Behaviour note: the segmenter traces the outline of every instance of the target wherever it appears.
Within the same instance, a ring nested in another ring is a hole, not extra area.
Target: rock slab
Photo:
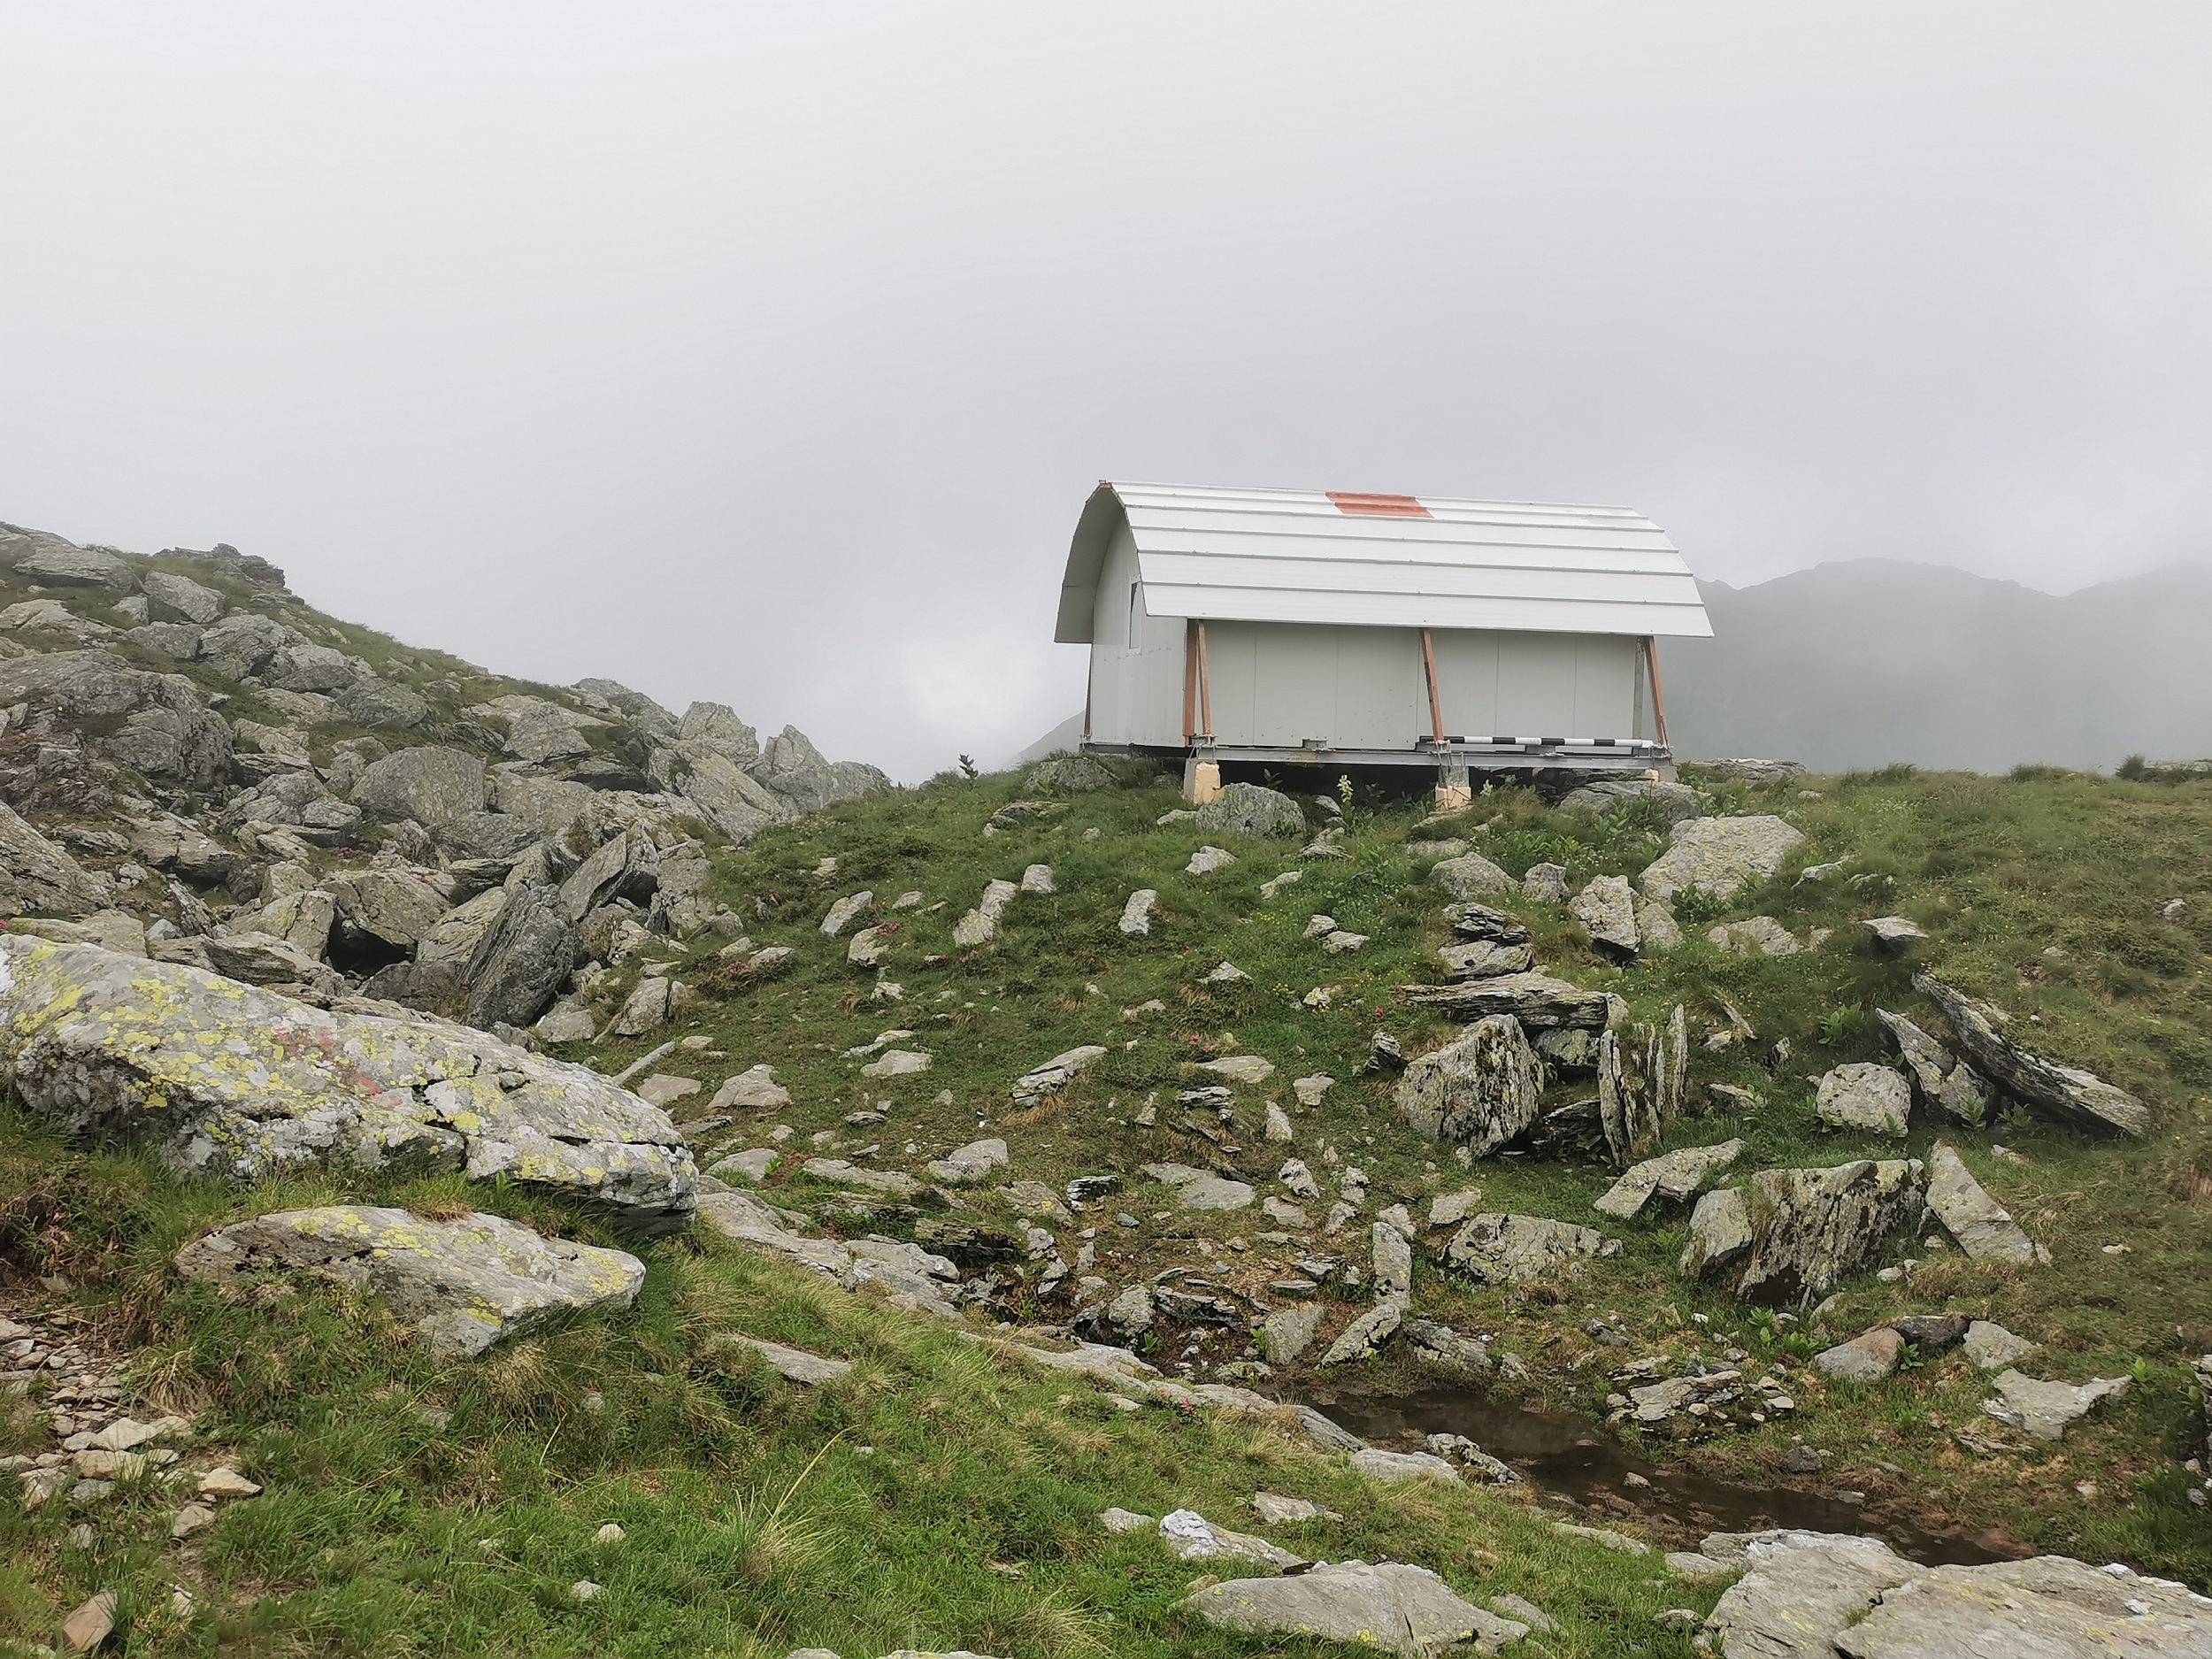
[[[1425,1659],[1449,1646],[1471,1640],[1492,1648],[1525,1634],[1527,1626],[1488,1613],[1461,1598],[1437,1574],[1418,1566],[1346,1561],[1293,1577],[1233,1580],[1203,1588],[1181,1605],[1217,1628],[1253,1634],[1312,1637],[1383,1649],[1412,1659]]]

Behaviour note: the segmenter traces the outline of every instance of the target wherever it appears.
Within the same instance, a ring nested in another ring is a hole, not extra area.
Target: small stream
[[[1404,1394],[1348,1395],[1311,1401],[1317,1409],[1345,1428],[1383,1448],[1416,1450],[1424,1436],[1440,1432],[1463,1435],[1513,1467],[1541,1494],[1571,1500],[1586,1520],[1602,1525],[1607,1518],[1639,1520],[1659,1529],[1689,1534],[1783,1527],[1878,1536],[1906,1557],[1930,1565],[1971,1565],[2008,1558],[2007,1554],[1970,1533],[1936,1532],[1855,1502],[1787,1487],[1742,1485],[1649,1463],[1632,1455],[1601,1425],[1575,1414],[1540,1412],[1498,1402],[1464,1387],[1437,1387]],[[1635,1506],[1632,1514],[1602,1501],[1609,1495]],[[1632,1472],[1650,1483],[1641,1488],[1624,1479]]]

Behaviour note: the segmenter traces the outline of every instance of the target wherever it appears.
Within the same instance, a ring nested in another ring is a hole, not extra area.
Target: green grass
[[[1556,1653],[1686,1652],[1652,1615],[1713,1599],[1635,1560],[1562,1542],[1521,1499],[1479,1492],[1365,1488],[1274,1426],[1150,1407],[1125,1417],[1086,1385],[1034,1374],[935,1322],[892,1313],[700,1236],[653,1243],[639,1307],[440,1368],[378,1310],[317,1287],[236,1303],[174,1281],[166,1257],[201,1229],[276,1205],[341,1197],[478,1204],[570,1236],[610,1242],[595,1218],[518,1190],[327,1177],[240,1194],[173,1179],[133,1152],[67,1149],[21,1115],[0,1120],[0,1253],[18,1274],[66,1272],[102,1327],[145,1344],[138,1369],[151,1396],[199,1412],[204,1440],[234,1446],[268,1494],[227,1510],[189,1561],[166,1544],[164,1505],[127,1495],[94,1512],[95,1548],[68,1548],[65,1503],[25,1517],[0,1497],[0,1629],[49,1640],[57,1617],[94,1587],[121,1586],[134,1653],[764,1653],[964,1645],[996,1655],[1305,1653],[1317,1648],[1217,1636],[1174,1611],[1198,1569],[1095,1526],[1099,1509],[1192,1507],[1233,1526],[1258,1486],[1320,1499],[1351,1519],[1271,1531],[1305,1555],[1424,1562],[1479,1599],[1516,1590],[1561,1620]],[[1509,1297],[1418,1270],[1415,1306],[1526,1357],[1530,1403],[1601,1414],[1614,1363],[1647,1352],[1746,1350],[1789,1365],[1796,1421],[1646,1450],[1709,1471],[1770,1483],[1794,1434],[1830,1455],[1815,1486],[1866,1492],[1869,1511],[1943,1517],[2030,1546],[2208,1581],[2212,1548],[2176,1466],[2200,1433],[2185,1361],[2212,1346],[2205,1225],[2212,1193],[2212,1047],[2201,1022],[2212,901],[2212,787],[2047,773],[2001,780],[1899,771],[1717,792],[1717,809],[1783,811],[1809,837],[1801,857],[1763,890],[1679,907],[1690,943],[1673,956],[1624,970],[1599,958],[1561,911],[1519,904],[1547,970],[1623,995],[1641,1019],[1689,1010],[1694,1102],[1715,1081],[1754,1089],[1762,1107],[1679,1124],[1673,1144],[1744,1135],[1747,1169],[1897,1152],[1814,1122],[1811,1079],[1839,1062],[1884,1057],[1873,1008],[1920,1012],[1909,968],[1863,949],[1858,920],[1901,911],[1932,933],[1914,960],[2012,1012],[2022,1041],[2136,1091],[2159,1110],[2153,1140],[2101,1143],[2024,1121],[1953,1136],[1973,1171],[2056,1258],[2048,1270],[1994,1270],[1928,1252],[1909,1281],[1847,1285],[1834,1335],[1897,1313],[1949,1308],[1990,1317],[2046,1345],[2027,1369],[2071,1379],[2133,1371],[2134,1390],[2049,1448],[1985,1461],[1957,1444],[1986,1389],[1957,1356],[1934,1356],[1868,1390],[1799,1374],[1807,1341],[1678,1277],[1681,1213],[1618,1229],[1624,1248],[1578,1280]],[[1257,1212],[1190,1217],[1134,1171],[1144,1161],[1229,1162],[1263,1181],[1286,1151],[1260,1139],[1263,1103],[1280,1101],[1310,1162],[1325,1142],[1371,1174],[1374,1207],[1479,1184],[1488,1207],[1585,1220],[1609,1171],[1500,1159],[1466,1170],[1400,1124],[1389,1082],[1359,1072],[1378,1023],[1417,1052],[1453,1028],[1395,1000],[1405,979],[1432,979],[1442,900],[1406,851],[1415,808],[1356,806],[1344,863],[1297,864],[1294,843],[1232,842],[1238,864],[1202,879],[1181,873],[1202,834],[1152,820],[1179,803],[1164,782],[1075,798],[1055,817],[981,835],[1019,780],[1000,775],[847,803],[720,855],[713,894],[744,918],[755,943],[798,947],[780,973],[737,973],[694,941],[684,1023],[649,1040],[570,1051],[611,1071],[668,1035],[704,1035],[712,1049],[662,1063],[708,1083],[766,1060],[795,1101],[715,1141],[744,1147],[781,1120],[797,1154],[821,1131],[905,1170],[981,1133],[1005,1133],[1018,1179],[1119,1172],[1129,1186],[1093,1211],[1101,1274],[1120,1285],[1210,1251],[1259,1288],[1300,1248],[1262,1241]],[[1662,844],[1655,819],[1566,815],[1510,789],[1478,802],[1476,846],[1515,872],[1546,859],[1589,875],[1635,872]],[[833,898],[866,886],[883,902],[918,888],[885,968],[905,998],[887,1005],[816,926]],[[1262,1053],[1280,1069],[1236,1101],[1233,1156],[1182,1130],[1171,1097],[1198,1059]],[[787,1386],[718,1338],[735,1329],[855,1360],[853,1375],[819,1393]],[[1774,961],[1724,956],[1701,941],[1711,921],[1760,914],[1835,933],[1823,948]],[[1049,863],[1059,891],[1017,899],[990,945],[957,952],[949,931],[987,883]],[[849,1216],[787,1156],[768,1186],[832,1231],[910,1232],[913,1216]],[[1094,1041],[1108,1057],[1041,1108],[1012,1111],[1010,1081],[1057,1051]],[[841,1051],[898,1025],[934,1058],[929,1073],[867,1080]],[[1361,954],[1331,957],[1302,933],[1317,910],[1371,938]],[[1139,886],[1162,894],[1149,938],[1118,933],[1122,901]],[[1395,1353],[1338,1383],[1392,1389],[1425,1380]],[[1756,1028],[1752,1044],[1708,1050],[1726,1000]],[[1339,1079],[1319,1109],[1296,1110],[1288,1080],[1313,1071]],[[1843,879],[1798,885],[1795,866],[1849,855]],[[1602,1312],[1635,1346],[1600,1349],[1581,1331]],[[1202,1342],[1194,1364],[1239,1357],[1240,1333]],[[166,1610],[180,1580],[200,1598],[189,1621]],[[610,1006],[636,979],[635,960],[599,987]],[[1292,867],[1302,879],[1263,902],[1259,884]],[[1064,1319],[1068,1303],[1028,1300],[1022,1317]],[[1252,983],[1199,985],[1225,958]],[[1152,1357],[1172,1368],[1189,1335],[1175,1332]],[[608,1519],[630,1534],[613,1550],[590,1541]],[[566,1587],[588,1576],[606,1591],[578,1605]],[[1152,1096],[1159,1127],[1128,1125]],[[849,1129],[864,1103],[890,1120]]]

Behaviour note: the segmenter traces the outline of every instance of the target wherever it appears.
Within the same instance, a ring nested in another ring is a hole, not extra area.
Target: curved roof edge
[[[1647,517],[1624,508],[1333,492],[1152,485],[1104,480],[1087,500],[1069,548],[1054,639],[1060,642],[1091,642],[1096,586],[1113,534],[1125,523],[1133,533],[1150,614],[1225,620],[1291,621],[1351,626],[1709,637],[1712,632],[1694,577],[1663,531]]]

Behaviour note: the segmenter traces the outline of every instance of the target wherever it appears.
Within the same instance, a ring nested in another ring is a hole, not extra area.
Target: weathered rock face
[[[200,638],[199,658],[224,678],[239,680],[257,673],[280,649],[299,638],[291,629],[268,617],[249,611],[235,613],[206,628]]]
[[[2132,1096],[2082,1069],[2061,1065],[2024,1052],[2000,1035],[1993,1023],[1970,999],[1931,976],[1916,973],[1912,984],[1941,1010],[1967,1059],[2004,1094],[2017,1100],[2032,1112],[2076,1128],[2107,1133],[2116,1132],[2140,1139],[2148,1133],[2152,1118],[2148,1108]]]
[[[1718,924],[1708,931],[1707,939],[1717,948],[1732,954],[1747,956],[1784,956],[1799,953],[1801,948],[1797,939],[1772,917],[1758,916],[1740,921]]]
[[[1847,1659],[1905,1659],[1937,1655],[2115,1654],[2131,1651],[2178,1655],[2212,1650],[2212,1609],[2180,1584],[2089,1565],[2064,1556],[2040,1556],[2025,1561],[1919,1570],[1909,1584],[1886,1592],[1864,1618],[1833,1633],[1833,1647]]]
[[[1899,1138],[1907,1134],[1912,1091],[1904,1076],[1890,1066],[1870,1063],[1858,1063],[1838,1067],[1823,1076],[1817,1088],[1816,1112],[1820,1120],[1835,1126],[1858,1129]]]
[[[1657,1151],[1667,1125],[1679,1115],[1686,1064],[1686,1026],[1679,1007],[1666,1031],[1641,1023],[1609,1027],[1598,1037],[1595,1050],[1600,1125],[1616,1165],[1622,1167]]]
[[[1200,831],[1210,833],[1233,833],[1254,836],[1299,836],[1306,833],[1303,814],[1294,801],[1276,790],[1248,783],[1232,783],[1224,787],[1217,795],[1197,810],[1195,823]]]
[[[533,1024],[549,1004],[575,966],[580,933],[551,886],[526,883],[510,889],[496,918],[473,949],[460,979],[466,995],[465,1018],[468,1025],[488,1030],[499,1024],[519,1027]]]
[[[1920,1570],[1877,1539],[1806,1532],[1776,1532],[1746,1538],[1716,1535],[1706,1541],[1706,1553],[1719,1560],[1742,1559],[1750,1569],[1723,1594],[1704,1628],[1717,1637],[1723,1659],[1833,1659],[1834,1640],[1884,1592],[1908,1582]]]
[[[58,537],[40,536],[39,544],[13,561],[18,574],[42,585],[97,587],[122,595],[135,591],[139,585],[136,572],[126,561],[103,549],[76,546]]]
[[[1491,1615],[1458,1597],[1437,1574],[1417,1566],[1347,1561],[1293,1577],[1233,1580],[1203,1588],[1181,1605],[1217,1628],[1249,1633],[1313,1637],[1386,1650],[1413,1659],[1425,1659],[1456,1643],[1477,1640],[1487,1649],[1525,1635],[1528,1626]]]
[[[436,1353],[469,1356],[565,1311],[631,1305],[644,1278],[643,1263],[625,1252],[549,1239],[503,1218],[480,1213],[446,1221],[427,1220],[400,1209],[346,1205],[275,1212],[229,1226],[185,1246],[175,1263],[185,1276],[224,1282],[259,1271],[298,1269],[375,1294],[421,1332]]]
[[[334,701],[348,720],[363,727],[407,729],[419,725],[430,713],[430,704],[410,687],[372,674],[358,677],[335,693]]]
[[[1744,1301],[1776,1304],[1823,1294],[1875,1258],[1888,1236],[1916,1217],[1924,1195],[1917,1160],[1861,1160],[1829,1168],[1763,1171],[1743,1187],[1709,1192],[1699,1202],[1681,1262],[1682,1271],[1690,1278],[1717,1279]]]
[[[1994,1092],[1969,1067],[1909,1019],[1878,1008],[1876,1013],[1895,1043],[1911,1077],[1915,1095],[1925,1111],[1968,1126],[1978,1126],[1986,1121],[1995,1102]]]
[[[1022,786],[1025,795],[1079,794],[1113,787],[1113,777],[1100,762],[1083,756],[1047,760],[1034,766],[1025,777]]]
[[[1492,940],[1477,940],[1460,944],[1440,948],[1438,954],[1447,969],[1461,979],[1475,979],[1529,972],[1533,962],[1530,948],[1525,944],[1506,944]]]
[[[606,1204],[640,1230],[665,1231],[687,1225],[695,1200],[694,1161],[667,1117],[588,1068],[550,1060],[449,1023],[325,1010],[186,965],[141,960],[85,946],[0,938],[0,1051],[25,1102],[80,1136],[148,1133],[174,1166],[250,1179],[291,1165],[322,1162],[459,1170],[477,1179],[500,1175]]]
[[[1482,1018],[1456,1041],[1409,1063],[1400,1083],[1396,1100],[1408,1122],[1419,1132],[1450,1144],[1466,1146],[1472,1156],[1483,1156],[1518,1137],[1533,1123],[1540,1110],[1540,1082],[1537,1060],[1517,1019],[1507,1014]]]
[[[2034,1243],[1976,1180],[1955,1148],[1939,1141],[1930,1156],[1928,1203],[1940,1223],[1970,1258],[2028,1264],[2039,1260]]]
[[[1105,1056],[1106,1050],[1100,1045],[1083,1045],[1056,1056],[1014,1082],[1010,1096],[1018,1106],[1034,1103],[1064,1087],[1071,1079]]]
[[[106,881],[84,870],[64,849],[49,840],[9,807],[0,803],[0,914],[13,916],[32,912],[76,917],[101,909],[110,896]]]
[[[788,725],[765,745],[758,760],[747,769],[753,780],[788,803],[786,811],[813,811],[841,800],[852,799],[891,787],[887,776],[874,767],[851,762],[829,763],[796,727]]]
[[[1458,902],[1517,894],[1520,886],[1498,865],[1479,854],[1469,853],[1438,863],[1429,872],[1429,880]]]
[[[179,573],[151,570],[139,578],[139,585],[148,598],[179,613],[189,623],[206,625],[217,621],[228,607],[221,593]]]
[[[1581,1260],[1597,1256],[1601,1237],[1593,1229],[1538,1217],[1494,1213],[1476,1216],[1463,1225],[1442,1253],[1446,1266],[1480,1283],[1522,1285],[1562,1271],[1574,1271]]]
[[[1643,872],[1638,884],[1648,897],[1667,902],[1678,892],[1692,889],[1725,898],[1749,883],[1772,877],[1790,853],[1804,842],[1804,835],[1779,818],[1763,815],[1735,818],[1698,818],[1679,822],[1671,829],[1670,849]]]
[[[206,705],[188,679],[138,670],[106,650],[91,649],[34,655],[0,663],[0,705],[23,703],[44,715],[73,724],[124,716],[120,726],[92,741],[119,763],[150,776],[173,778],[192,788],[204,789],[228,780],[234,758],[230,727]]]
[[[1714,1175],[1732,1165],[1743,1151],[1745,1142],[1738,1138],[1712,1146],[1680,1148],[1632,1166],[1593,1206],[1601,1213],[1624,1220],[1635,1218],[1653,1199],[1680,1203],[1697,1194]]]
[[[1605,993],[1581,989],[1537,971],[1496,976],[1442,987],[1409,985],[1399,987],[1399,995],[1406,1001],[1436,1007],[1448,1017],[1472,1023],[1494,1015],[1511,1015],[1526,1029],[1541,1031],[1566,1027],[1601,1030],[1607,1025],[1611,1005]]]
[[[433,744],[403,749],[371,764],[352,792],[354,801],[373,816],[392,820],[411,819],[433,830],[465,815],[482,810],[486,803],[485,769],[481,759],[461,751]]]

